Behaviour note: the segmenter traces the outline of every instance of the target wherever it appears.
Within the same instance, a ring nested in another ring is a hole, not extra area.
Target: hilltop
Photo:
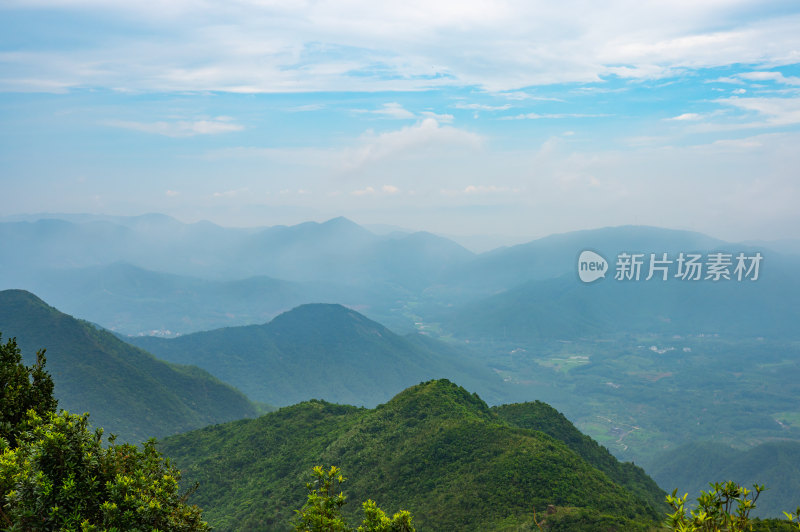
[[[474,394],[446,380],[432,380],[409,388],[372,410],[314,400],[287,407],[259,418],[210,427],[165,439],[160,448],[181,468],[188,483],[201,483],[192,500],[202,506],[211,524],[223,530],[287,530],[293,509],[303,505],[305,480],[312,464],[338,464],[349,478],[346,489],[351,501],[372,498],[386,510],[410,509],[419,530],[513,530],[532,523],[532,509],[542,518],[573,523],[570,530],[596,530],[598,526],[611,524],[629,530],[643,530],[659,518],[662,508],[649,503],[664,495],[640,469],[630,470],[639,488],[636,493],[622,486],[612,471],[604,472],[566,444],[542,431],[530,429],[505,419]],[[530,416],[539,417],[536,405],[518,405],[516,409],[532,408]],[[542,516],[549,504],[559,509],[554,516]],[[542,424],[549,426],[551,415],[541,416]],[[346,509],[355,514],[355,504]]]
[[[129,338],[129,341],[170,362],[197,365],[241,390],[253,399],[282,407],[315,397],[334,402],[371,406],[388,400],[392,395],[417,382],[439,376],[461,380],[493,398],[498,397],[502,382],[495,374],[472,359],[469,353],[435,340],[417,335],[401,336],[355,311],[338,304],[307,304],[281,314],[267,324],[225,328],[168,339],[148,337]]]

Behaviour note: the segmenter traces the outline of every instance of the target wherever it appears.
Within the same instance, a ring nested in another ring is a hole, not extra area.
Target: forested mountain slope
[[[256,408],[243,394],[196,367],[165,363],[146,352],[122,341],[111,333],[62,313],[28,292],[17,290],[0,291],[0,331],[6,337],[15,337],[27,363],[33,362],[37,349],[46,349],[47,367],[55,382],[55,395],[59,400],[59,407],[76,413],[91,412],[91,423],[119,436],[124,440],[137,441],[185,431],[208,425],[256,415]]]
[[[302,505],[305,498],[304,484],[313,465],[337,464],[349,479],[346,488],[349,499],[357,502],[371,497],[386,511],[411,510],[418,530],[516,530],[518,526],[531,525],[534,508],[541,519],[575,521],[568,530],[594,530],[612,523],[620,530],[639,530],[661,517],[661,510],[646,502],[664,495],[656,487],[649,493],[631,493],[562,442],[542,432],[507,422],[476,395],[446,380],[434,380],[411,387],[373,410],[313,401],[294,405],[255,419],[211,427],[168,438],[160,447],[184,472],[187,483],[201,483],[192,500],[202,506],[211,524],[222,530],[288,530],[293,511]],[[544,515],[549,504],[559,509],[554,516]],[[358,513],[357,504],[351,504],[346,512]]]
[[[309,304],[293,309],[262,325],[226,328],[168,339],[146,337],[130,338],[131,342],[171,362],[197,365],[238,388],[255,400],[283,406],[314,398],[335,402],[371,406],[388,400],[394,394],[415,383],[437,377],[456,379],[478,390],[491,401],[499,398],[502,381],[487,368],[472,360],[465,350],[459,350],[435,340],[400,336],[351,309],[336,304]]]

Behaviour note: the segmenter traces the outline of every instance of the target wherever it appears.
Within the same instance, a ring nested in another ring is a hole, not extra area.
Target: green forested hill
[[[255,407],[243,394],[196,367],[170,364],[157,359],[150,354],[120,340],[111,333],[62,313],[51,307],[31,293],[19,290],[0,291],[0,331],[6,337],[16,337],[27,364],[31,364],[38,349],[47,348],[47,369],[53,376],[59,407],[78,413],[89,411],[91,424],[104,428],[107,433],[114,433],[124,440],[135,441],[177,433],[208,425],[256,415]]]
[[[333,464],[340,466],[348,479],[344,487],[351,503],[344,508],[351,514],[359,513],[359,502],[372,497],[385,511],[411,510],[418,530],[517,530],[532,523],[533,508],[539,517],[564,524],[564,530],[596,530],[613,522],[618,530],[640,530],[643,525],[660,519],[662,512],[645,501],[663,495],[656,487],[653,493],[635,494],[611,480],[564,443],[546,434],[506,421],[478,397],[444,379],[413,386],[373,410],[313,401],[284,408],[254,420],[244,420],[170,437],[160,447],[182,469],[186,483],[201,483],[192,500],[203,507],[209,522],[220,530],[287,530],[294,511],[305,502],[305,483],[312,465]],[[544,516],[548,504],[559,508],[555,515]]]
[[[169,339],[146,337],[130,338],[131,342],[168,361],[185,364],[195,364],[246,393],[252,399],[280,406],[288,405],[313,398],[342,403],[372,406],[390,399],[392,395],[415,383],[435,377],[446,377],[463,382],[493,401],[498,398],[502,381],[486,367],[470,360],[465,352],[454,349],[431,339],[424,341],[400,336],[351,309],[335,304],[311,304],[303,305],[281,315],[264,325],[225,328]]]
[[[643,469],[629,462],[620,462],[606,448],[601,446],[593,439],[579,431],[565,416],[549,405],[540,401],[497,406],[492,409],[499,417],[512,424],[522,428],[540,431],[562,442],[593,466],[603,472],[616,483],[647,500],[656,508],[664,503],[664,494],[654,480],[648,476]]]
[[[748,487],[756,483],[765,485],[768,489],[760,496],[754,516],[783,518],[783,511],[792,511],[800,505],[800,441],[775,441],[761,444],[746,450],[738,450],[722,444],[711,442],[692,442],[656,456],[648,470],[660,485],[678,489],[681,495],[687,492],[691,494],[710,489],[708,484],[711,479],[732,480]]]

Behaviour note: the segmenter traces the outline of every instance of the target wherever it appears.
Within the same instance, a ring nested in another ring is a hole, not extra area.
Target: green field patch
[[[673,376],[675,374],[672,372],[628,372],[627,374],[631,376],[636,378],[645,380],[649,382],[658,382],[659,380]]]
[[[797,366],[798,362],[795,360],[783,360],[779,362],[765,363],[757,364],[758,369],[767,369],[784,367],[791,366]]]
[[[787,425],[794,428],[800,428],[800,412],[781,412],[771,415],[775,420],[783,425]]]
[[[590,358],[586,355],[569,355],[565,356],[560,356],[542,360],[536,360],[537,364],[546,367],[551,368],[558,372],[565,373],[576,367],[587,365],[590,363]]]

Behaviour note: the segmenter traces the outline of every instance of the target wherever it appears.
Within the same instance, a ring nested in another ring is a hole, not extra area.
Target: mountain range
[[[527,243],[476,254],[447,239],[426,232],[376,234],[344,218],[265,228],[225,228],[206,222],[184,224],[161,214],[132,217],[63,216],[59,218],[32,217],[0,222],[0,287],[31,290],[68,313],[81,316],[120,333],[177,335],[222,327],[259,324],[303,303],[342,303],[402,333],[425,327],[462,338],[560,339],[606,331],[684,333],[698,331],[775,336],[794,336],[798,310],[791,303],[799,293],[795,272],[800,265],[800,259],[787,244],[785,255],[764,247],[725,242],[699,233],[640,226],[613,227],[553,235]],[[576,273],[578,253],[589,248],[606,257],[612,266],[619,252],[666,253],[695,252],[760,253],[764,256],[759,282],[656,282],[614,283],[610,276],[589,286],[579,283]]]
[[[2,291],[0,332],[18,337],[27,357],[46,346],[63,408],[92,411],[92,422],[132,439],[164,435],[254,415],[258,408],[232,386],[256,400],[287,407],[311,399],[375,407],[412,384],[444,376],[476,391],[491,404],[540,399],[552,404],[619,457],[647,465],[664,488],[685,486],[689,492],[728,473],[785,489],[781,472],[770,467],[770,457],[793,456],[789,449],[768,446],[798,438],[797,386],[800,283],[796,275],[800,260],[787,243],[731,243],[693,232],[633,226],[577,231],[478,254],[430,233],[388,232],[376,234],[343,218],[286,227],[230,229],[207,223],[185,224],[159,214],[139,217],[44,217],[0,222],[0,288],[32,290],[52,305],[87,322],[66,317],[33,296],[17,290]],[[758,281],[614,280],[616,257],[621,253],[760,253],[763,257]],[[719,455],[754,463],[747,475],[717,465],[702,476],[682,478],[677,469],[657,469],[659,456],[681,465],[679,452],[703,454],[689,447],[710,438],[721,445]],[[589,284],[579,282],[576,257],[589,249],[609,260],[607,277]],[[505,422],[542,431],[519,417]],[[134,342],[167,362],[124,343]],[[171,338],[128,337],[154,333]]]

